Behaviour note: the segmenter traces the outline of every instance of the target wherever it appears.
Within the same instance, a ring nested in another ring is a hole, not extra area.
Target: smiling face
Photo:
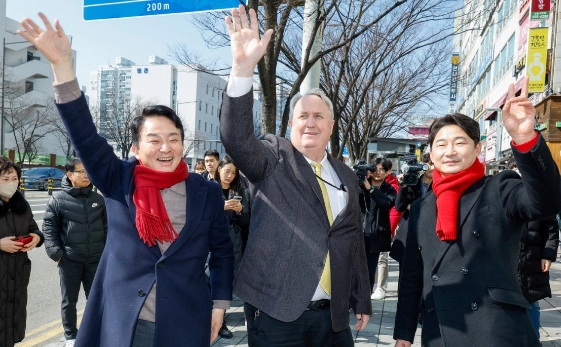
[[[430,155],[435,168],[444,176],[457,173],[470,167],[477,158],[481,150],[481,141],[476,146],[473,140],[458,125],[446,125],[439,130],[436,134],[433,143],[430,148]]]
[[[183,143],[181,139],[181,132],[170,119],[162,116],[151,116],[145,118],[144,123],[140,126],[138,146],[133,143],[132,151],[137,159],[145,166],[154,170],[166,172],[171,172],[175,170],[183,158]]]
[[[289,123],[291,130],[291,141],[295,148],[310,159],[318,162],[322,160],[333,129],[334,121],[328,107],[325,103],[319,96],[311,95],[307,95],[298,100],[295,106],[291,121]]]

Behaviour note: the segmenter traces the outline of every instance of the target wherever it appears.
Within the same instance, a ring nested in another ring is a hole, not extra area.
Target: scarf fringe
[[[164,242],[173,242],[178,237],[178,233],[175,230],[169,218],[163,219],[141,210],[137,210],[136,223],[141,240],[150,247],[155,246],[157,241]]]

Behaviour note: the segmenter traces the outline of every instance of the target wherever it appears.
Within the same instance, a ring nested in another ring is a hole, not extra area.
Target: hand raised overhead
[[[503,108],[502,121],[506,131],[512,136],[513,141],[517,144],[522,144],[532,139],[535,135],[534,127],[536,111],[532,103],[528,98],[528,77],[524,77],[520,96],[516,97],[515,95],[514,84],[509,84],[508,99]]]
[[[55,82],[60,83],[68,81],[74,78],[74,74],[72,62],[72,52],[69,40],[62,28],[58,20],[55,20],[55,29],[51,24],[47,18],[43,13],[38,13],[45,26],[45,30],[41,29],[34,21],[28,18],[24,18],[20,23],[25,30],[17,30],[18,34],[34,45],[51,63],[55,76]]]
[[[232,18],[226,16],[225,21],[231,40],[232,64],[232,76],[243,77],[252,77],[255,67],[264,54],[273,33],[272,28],[266,31],[260,39],[259,34],[259,27],[256,14],[254,9],[249,9],[249,22],[246,20],[247,16],[244,5],[240,5],[238,9],[232,9]]]

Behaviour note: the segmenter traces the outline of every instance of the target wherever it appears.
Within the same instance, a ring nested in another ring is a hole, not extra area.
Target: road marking
[[[17,347],[31,347],[39,345],[41,343],[43,343],[59,334],[65,333],[60,320],[56,320],[48,323],[33,330],[27,333],[26,332],[26,337],[22,342],[15,345]],[[79,326],[81,322],[84,311],[83,309],[77,312],[77,326]],[[28,338],[37,334],[43,332],[41,331],[47,330],[39,335],[30,339]],[[53,326],[57,326],[54,329]]]

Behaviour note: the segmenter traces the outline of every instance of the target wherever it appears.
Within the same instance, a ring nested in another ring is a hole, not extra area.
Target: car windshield
[[[30,169],[25,172],[25,175],[48,175],[49,171],[49,169],[45,168],[38,168],[34,169]]]

